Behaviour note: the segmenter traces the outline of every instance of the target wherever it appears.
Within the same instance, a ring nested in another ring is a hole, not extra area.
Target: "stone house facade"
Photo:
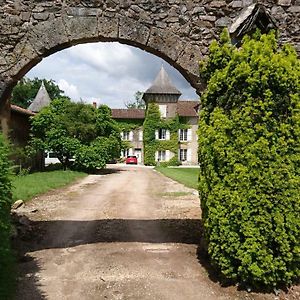
[[[151,87],[145,91],[143,98],[147,106],[150,103],[156,103],[159,108],[162,120],[169,120],[178,116],[180,121],[185,125],[185,129],[178,129],[177,137],[178,139],[178,145],[177,154],[167,149],[155,151],[155,162],[167,162],[177,155],[180,163],[184,165],[193,165],[198,163],[198,157],[197,153],[198,147],[197,138],[199,101],[183,101],[179,100],[181,93],[171,82],[168,75],[163,67],[162,67]],[[143,122],[145,118],[146,110],[142,109],[112,109],[112,117],[120,123],[136,124],[130,128],[124,129],[121,133],[122,140],[128,142],[128,148],[122,151],[121,156],[123,159],[129,155],[137,155],[139,163],[144,163],[144,157]],[[170,130],[158,127],[155,131],[155,139],[159,141],[166,141],[170,140]]]

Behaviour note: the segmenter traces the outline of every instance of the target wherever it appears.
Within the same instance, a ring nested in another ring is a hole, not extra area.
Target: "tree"
[[[119,156],[121,143],[119,130],[115,122],[112,118],[110,109],[106,106],[101,106],[97,109],[90,105],[82,103],[74,103],[67,99],[54,99],[48,107],[46,107],[32,119],[32,133],[33,137],[31,144],[34,149],[45,151],[50,150],[56,153],[64,168],[70,167],[72,158],[75,157],[75,164],[86,169],[103,168],[108,160]]]
[[[51,99],[61,98],[63,97],[69,98],[63,95],[64,93],[53,80],[39,79],[37,78],[31,79],[23,77],[17,84],[14,88],[12,94],[11,103],[19,106],[24,108],[28,108],[28,107],[34,99],[43,81]]]
[[[126,108],[131,109],[145,109],[146,107],[144,100],[142,99],[143,95],[143,93],[139,91],[137,91],[134,96],[135,98],[134,100],[125,102],[124,105],[125,103]]]
[[[271,287],[294,282],[300,275],[300,225],[299,221],[300,209],[300,71],[300,64],[295,51],[289,44],[279,49],[276,40],[275,34],[262,35],[258,33],[251,37],[245,37],[239,50],[230,44],[227,33],[223,32],[220,43],[212,42],[208,61],[201,66],[201,74],[208,87],[201,99],[202,108],[199,125],[199,159],[200,165],[199,190],[208,251],[212,263],[226,279],[236,280],[246,285]]]

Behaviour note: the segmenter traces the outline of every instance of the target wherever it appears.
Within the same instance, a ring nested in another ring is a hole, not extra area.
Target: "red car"
[[[126,160],[126,164],[138,164],[138,160],[136,156],[127,156]]]

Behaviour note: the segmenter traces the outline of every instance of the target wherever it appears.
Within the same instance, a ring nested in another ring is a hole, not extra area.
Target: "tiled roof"
[[[179,116],[190,117],[198,117],[198,110],[200,103],[199,101],[178,101],[177,106],[177,112]]]
[[[112,109],[112,117],[116,119],[144,119],[145,117],[145,110],[143,109]]]
[[[38,112],[43,108],[49,105],[51,101],[51,100],[47,91],[44,85],[44,82],[42,82],[41,86],[35,98],[28,108],[30,110],[34,112]]]
[[[26,115],[30,116],[34,116],[36,114],[31,111],[18,106],[12,104],[11,106],[11,110],[15,112],[16,112]]]
[[[177,95],[181,95],[181,93],[172,83],[168,75],[163,66],[162,66],[160,70],[151,87],[146,90],[144,94],[164,94]]]

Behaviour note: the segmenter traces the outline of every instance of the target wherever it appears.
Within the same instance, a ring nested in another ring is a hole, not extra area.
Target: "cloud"
[[[104,103],[113,108],[124,107],[124,102],[133,99],[136,91],[144,91],[150,86],[157,74],[163,61],[166,70],[174,84],[182,93],[181,99],[199,99],[195,91],[179,72],[160,58],[134,47],[125,45],[118,43],[107,42],[105,43],[97,43],[83,44],[72,47],[56,53],[46,58],[30,71],[27,75],[30,78],[37,77],[41,78],[52,79],[74,100],[82,99],[90,104],[95,101],[98,103]]]
[[[80,94],[78,90],[77,86],[74,85],[69,83],[64,79],[60,79],[57,84],[58,84],[59,88],[64,91],[66,96],[68,96],[72,99],[76,101],[79,101],[80,99]]]

